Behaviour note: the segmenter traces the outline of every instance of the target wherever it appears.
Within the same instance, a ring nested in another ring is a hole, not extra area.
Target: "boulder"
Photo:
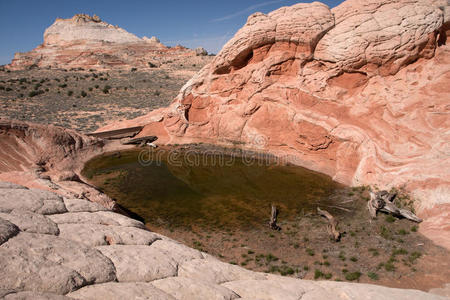
[[[74,270],[26,251],[19,249],[8,249],[0,247],[0,267],[2,271],[0,274],[0,289],[21,291],[25,290],[37,292],[49,292],[62,295],[79,288],[85,285],[85,281],[83,277]]]
[[[24,264],[28,263],[27,268],[31,269],[35,267],[33,259],[42,260],[43,264],[47,265],[47,269],[53,266],[63,267],[74,271],[81,276],[83,282],[87,284],[98,283],[113,281],[116,279],[114,264],[97,250],[69,240],[50,235],[22,233],[2,245],[2,249],[8,249],[19,256],[24,258]],[[5,263],[8,267],[12,267],[14,263],[10,258]],[[19,277],[23,276],[27,276],[26,272],[21,273],[20,268],[17,271]]]
[[[0,214],[0,245],[2,244],[12,237],[18,234],[20,230],[17,226],[6,219],[2,218]]]
[[[57,235],[59,234],[59,230],[57,224],[50,219],[46,216],[28,211],[26,210],[14,209],[9,213],[0,213],[0,218],[7,220],[14,224],[22,231],[33,233]]]
[[[96,247],[99,251],[113,262],[116,269],[117,278],[119,282],[149,282],[158,279],[169,277],[177,276],[177,270],[178,262],[171,258],[170,254],[159,251],[156,247],[151,246],[133,245],[112,245]]]
[[[4,212],[8,213],[15,209],[27,210],[41,214],[51,214],[67,212],[62,197],[59,196],[51,192],[33,189],[0,189],[0,212]]]

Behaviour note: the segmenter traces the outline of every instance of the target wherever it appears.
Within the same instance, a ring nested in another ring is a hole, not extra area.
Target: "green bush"
[[[73,95],[73,91],[71,90],[69,90],[67,94],[68,96],[72,96]]]
[[[87,95],[87,93],[83,90],[82,92],[81,90],[81,95],[82,97],[86,97]]]
[[[315,254],[314,250],[312,249],[307,248],[306,250],[305,250],[308,255],[310,256],[314,256]]]
[[[374,280],[378,280],[379,278],[378,274],[377,274],[373,272],[368,272],[367,276],[371,279]]]
[[[29,97],[33,97],[44,93],[44,91],[40,90],[35,90],[31,91],[28,95]]]
[[[347,272],[345,275],[345,279],[349,281],[359,280],[360,276],[361,276],[361,272],[357,271],[355,272]]]

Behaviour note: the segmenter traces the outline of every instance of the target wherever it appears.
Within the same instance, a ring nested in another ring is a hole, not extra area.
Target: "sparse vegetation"
[[[361,272],[357,271],[355,272],[346,272],[345,277],[346,280],[350,281],[359,280],[359,279],[361,276],[362,275]]]
[[[367,276],[371,279],[374,280],[378,280],[379,278],[378,274],[373,272],[368,272]]]

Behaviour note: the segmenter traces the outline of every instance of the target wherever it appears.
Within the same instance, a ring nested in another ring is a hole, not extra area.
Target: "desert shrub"
[[[357,271],[355,272],[347,272],[345,275],[345,279],[349,281],[351,281],[358,280],[360,278],[361,274],[361,272]]]
[[[110,89],[112,88],[108,85],[106,85],[105,87],[104,85],[103,92],[103,93],[108,94]]]
[[[371,279],[374,280],[378,280],[379,278],[378,274],[373,272],[368,272],[367,276]]]
[[[44,91],[40,90],[35,90],[31,91],[28,95],[29,97],[33,97],[44,93]]]
[[[274,261],[278,261],[279,259],[279,258],[270,253],[266,255],[265,258],[267,264],[272,262]]]
[[[324,273],[321,271],[317,269],[315,269],[314,278],[314,279],[318,279],[324,276]]]
[[[67,86],[67,84],[62,84],[58,85],[60,88],[66,88]]]
[[[136,72],[137,70],[137,68],[131,68],[131,72]]]
[[[86,97],[87,95],[87,93],[83,90],[82,92],[81,90],[81,95],[82,97]]]
[[[391,223],[395,222],[396,218],[391,215],[387,215],[385,218],[385,220],[386,222]]]
[[[157,66],[151,62],[148,62],[149,67],[152,68],[156,68]]]
[[[69,90],[67,94],[68,96],[72,96],[73,95],[73,91],[71,90]]]

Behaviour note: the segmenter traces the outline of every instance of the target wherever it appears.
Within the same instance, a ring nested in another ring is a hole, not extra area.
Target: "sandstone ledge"
[[[205,253],[192,249],[166,237],[146,230],[142,223],[112,212],[96,211],[82,199],[67,199],[56,194],[0,182],[0,232],[0,297],[7,299],[137,299],[327,299],[446,299],[440,296],[415,290],[393,289],[375,285],[320,281],[316,282],[283,277],[249,271],[237,266],[224,263]],[[39,210],[36,203],[44,203],[48,201],[58,203],[58,210]],[[77,207],[76,212],[70,212],[65,203],[70,203],[70,207]],[[97,234],[82,234],[83,230],[92,231]],[[104,227],[99,237],[98,225]],[[33,227],[31,221],[36,221]]]

